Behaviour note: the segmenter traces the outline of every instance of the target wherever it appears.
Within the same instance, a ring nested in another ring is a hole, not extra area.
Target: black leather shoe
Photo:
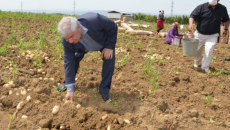
[[[60,91],[66,91],[67,89],[68,88],[63,85],[59,85],[61,86],[57,86],[57,90]]]
[[[101,93],[102,97],[105,102],[109,100],[111,101],[112,99],[111,95],[109,94],[111,93]]]
[[[225,58],[225,61],[230,61],[230,58]]]

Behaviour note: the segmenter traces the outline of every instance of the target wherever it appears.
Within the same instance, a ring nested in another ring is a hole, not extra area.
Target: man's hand
[[[227,30],[224,30],[223,33],[224,38],[227,34]]]
[[[190,24],[188,29],[189,31],[193,31],[194,29],[194,28],[193,24]]]
[[[70,100],[72,104],[74,96],[74,92],[67,92],[66,97],[65,101],[66,100]]]
[[[105,58],[107,60],[108,59],[112,59],[113,57],[113,50],[111,49],[104,48],[101,54],[101,58]]]
[[[194,28],[193,23],[194,23],[194,19],[193,18],[189,18],[189,25],[188,30],[193,32]]]

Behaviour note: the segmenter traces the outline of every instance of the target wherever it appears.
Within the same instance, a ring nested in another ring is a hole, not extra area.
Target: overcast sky
[[[81,11],[103,10],[113,10],[133,13],[134,12],[138,12],[150,14],[157,14],[159,10],[165,10],[165,15],[170,15],[171,13],[171,6],[172,0],[75,0],[76,6],[76,14]],[[21,1],[23,2],[22,10],[25,11],[41,10],[45,12],[48,11],[55,11],[59,13],[63,11],[72,11],[73,13],[73,6],[74,0],[4,0],[0,0],[0,10],[7,11],[13,11],[17,10],[20,11],[21,9]],[[200,4],[207,2],[209,1],[207,0],[173,0],[174,2],[173,14],[181,14],[179,15],[185,14],[189,15],[194,8]],[[220,3],[226,6],[228,10],[229,14],[230,12],[230,0],[220,0]]]

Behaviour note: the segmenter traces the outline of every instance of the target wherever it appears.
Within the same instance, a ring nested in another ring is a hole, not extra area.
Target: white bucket
[[[185,56],[196,56],[198,46],[199,42],[199,40],[198,39],[190,38],[184,38],[183,41],[183,52]]]
[[[172,43],[171,45],[178,46],[180,45],[180,39],[174,39],[173,38]]]

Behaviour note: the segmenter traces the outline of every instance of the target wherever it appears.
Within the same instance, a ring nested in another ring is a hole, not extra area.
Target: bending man
[[[103,60],[102,76],[102,80],[99,89],[100,94],[101,94],[104,101],[111,100],[112,98],[109,92],[110,90],[113,72],[114,72],[115,58],[115,48],[117,37],[117,25],[111,20],[99,14],[95,13],[87,13],[82,15],[81,15],[76,18],[70,17],[65,17],[59,22],[58,27],[58,31],[62,37],[61,41],[63,45],[64,51],[65,75],[65,80],[61,86],[58,86],[58,89],[63,90],[61,89],[67,88],[66,100],[70,100],[73,101],[74,94],[75,78],[76,74],[78,70],[80,61],[83,59],[85,53],[89,51],[101,51],[101,55]]]

